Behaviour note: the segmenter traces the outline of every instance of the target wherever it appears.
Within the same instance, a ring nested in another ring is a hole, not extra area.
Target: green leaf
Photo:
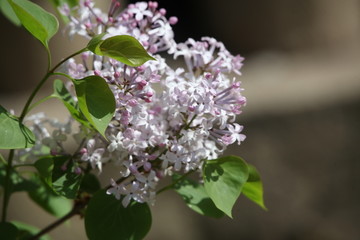
[[[52,172],[54,168],[54,163],[53,156],[49,156],[41,158],[34,163],[35,168],[38,170],[39,175],[44,182],[49,186],[52,187]]]
[[[249,177],[247,181],[243,187],[242,192],[246,197],[258,205],[265,210],[267,210],[267,209],[264,203],[263,196],[263,186],[261,181],[260,176],[256,168],[248,163],[249,175]]]
[[[36,190],[28,192],[29,197],[43,209],[49,213],[57,217],[61,217],[65,215],[72,210],[72,206],[71,202],[67,199],[63,197],[57,195],[51,190],[49,186],[42,181],[40,180],[39,176],[35,175],[33,175],[32,180],[38,184],[39,186]]]
[[[90,123],[95,127],[97,131],[105,137],[105,131],[113,117],[115,110],[115,99],[113,94],[108,85],[104,79],[98,76],[90,76],[82,79],[78,79],[74,80],[74,83],[80,109]]]
[[[75,167],[72,160],[71,161],[70,156],[50,156],[39,159],[35,164],[35,168],[36,167],[43,181],[56,193],[60,195],[69,199],[75,199],[80,186],[82,175],[79,175],[74,172]],[[67,169],[62,169],[65,167]]]
[[[131,36],[125,35],[119,35],[121,36],[116,36],[108,38],[102,41],[97,40],[96,42],[94,39],[93,43],[99,43],[97,44],[91,44],[90,49],[88,44],[88,49],[94,53],[101,56],[106,56],[114,59],[132,67],[137,67],[143,64],[149,60],[157,60],[150,56],[138,40]]]
[[[26,126],[19,122],[19,119],[15,116],[14,116],[9,113],[0,105],[0,149],[11,149],[28,148],[33,146],[35,142],[35,136]]]
[[[89,128],[91,128],[90,124],[88,122],[85,118],[81,113],[77,105],[77,104],[70,93],[67,89],[62,81],[58,79],[55,79],[53,87],[54,87],[54,91],[53,96],[54,96],[62,101],[65,106],[68,110],[72,117],[81,124]]]
[[[103,41],[102,39],[105,34],[106,33],[102,33],[102,34],[97,35],[90,40],[87,46],[87,49],[98,55],[102,55],[101,54],[99,47],[100,45]]]
[[[18,236],[18,231],[17,227],[13,224],[8,222],[2,222],[1,221],[0,226],[1,239],[12,240],[16,240],[17,234]]]
[[[230,217],[232,218],[232,209],[241,192],[243,186],[246,182],[248,178],[248,169],[247,165],[240,157],[232,156],[228,156],[226,157],[222,157],[215,160],[210,160],[206,161],[203,171],[204,184],[206,192],[213,201],[217,207]]]
[[[106,190],[100,190],[90,200],[85,216],[85,227],[87,235],[90,240],[116,239],[119,240],[134,240],[143,239],[149,231],[151,226],[151,213],[147,204],[142,204],[135,202],[131,202],[127,208],[122,207],[121,201],[117,200],[114,196],[106,194]]]
[[[10,183],[9,188],[10,192],[30,191],[31,191],[35,190],[38,186],[37,184],[31,181],[24,178],[18,173],[15,170],[11,169],[10,174]],[[0,185],[3,186],[5,185],[6,168],[5,165],[1,164],[0,165]]]
[[[15,25],[17,26],[21,26],[21,23],[7,0],[0,0],[0,10],[6,18],[10,21]]]
[[[82,179],[81,186],[80,184],[80,189],[88,193],[93,194],[97,192],[97,191],[101,189],[101,187],[100,183],[98,179],[94,174],[89,173],[85,175],[84,176]]]
[[[48,42],[50,39],[58,30],[59,25],[56,17],[46,11],[42,8],[36,4],[27,0],[9,0],[9,2],[17,16],[21,22],[24,27],[36,38],[48,49]]]
[[[82,175],[74,173],[75,167],[72,160],[67,157],[55,157],[54,160],[54,167],[52,175],[52,186],[54,191],[63,196],[69,199],[75,199],[81,183]],[[66,165],[66,171],[62,170],[62,167]]]
[[[16,221],[12,221],[12,222],[18,229],[19,230],[18,233],[16,240],[27,240],[31,238],[33,236],[37,234],[40,230],[38,228],[28,224]],[[44,235],[39,238],[39,240],[50,240],[49,236],[48,235]]]
[[[183,179],[175,184],[174,188],[177,193],[181,196],[189,208],[202,215],[216,218],[220,218],[224,216],[224,213],[217,208],[206,192],[204,186],[190,179]],[[177,174],[173,174],[173,181],[177,181],[181,176]]]

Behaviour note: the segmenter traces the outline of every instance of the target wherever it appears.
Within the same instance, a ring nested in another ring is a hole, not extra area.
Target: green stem
[[[26,115],[29,111],[30,106],[34,98],[38,92],[51,75],[54,73],[57,68],[69,59],[87,50],[87,48],[83,48],[59,62],[59,63],[52,68],[50,70],[51,62],[51,57],[50,52],[47,48],[48,66],[48,71],[35,88],[28,99],[23,109],[19,118],[19,123],[22,123]],[[2,222],[6,222],[8,203],[9,205],[9,200],[11,195],[10,186],[10,175],[11,171],[13,168],[12,163],[14,156],[14,149],[10,149],[6,170],[6,174],[4,182],[4,193],[2,213]]]
[[[76,215],[81,213],[82,210],[87,206],[88,202],[91,199],[84,199],[86,200],[74,202],[76,203],[75,204],[73,208],[69,213],[62,217],[57,220],[46,227],[38,233],[30,238],[28,239],[31,240],[36,240],[40,238],[40,237],[49,232],[55,228],[60,225],[67,220]]]
[[[156,192],[156,196],[157,195],[161,193],[174,187],[177,183],[181,181],[194,172],[196,171],[194,170],[190,170],[190,171],[183,175],[178,179],[170,184],[162,188]]]
[[[39,83],[31,94],[29,98],[24,107],[19,119],[20,123],[22,123],[24,118],[28,111],[30,105],[32,101],[38,92],[50,76],[54,73],[57,68],[69,59],[87,50],[86,49],[85,47],[84,49],[82,49],[69,56],[61,61],[46,73],[46,74]]]
[[[3,200],[2,217],[2,222],[6,222],[7,212],[7,210],[11,193],[10,188],[10,175],[12,168],[12,162],[14,155],[14,149],[11,149],[9,155],[7,164],[6,169],[6,173],[4,185],[4,196]]]
[[[0,159],[2,163],[6,166],[7,164],[6,160],[5,160],[1,154],[0,155]]]
[[[72,77],[67,74],[59,72],[53,72],[52,75],[56,75],[63,76],[67,78],[72,81],[74,79]]]

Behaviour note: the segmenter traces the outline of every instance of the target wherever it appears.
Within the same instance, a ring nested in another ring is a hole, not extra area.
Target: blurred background
[[[211,219],[198,215],[190,210],[174,192],[167,192],[159,196],[153,211],[153,227],[146,239],[198,240],[207,239],[234,239],[257,240],[266,239],[295,240],[323,240],[360,239],[360,152],[359,148],[360,114],[360,0],[274,0],[270,1],[246,0],[198,0],[166,1],[159,1],[159,6],[167,9],[167,16],[177,16],[180,20],[174,28],[177,43],[185,40],[189,37],[199,40],[201,36],[212,36],[223,42],[234,55],[240,53],[245,59],[241,78],[248,103],[238,122],[244,125],[247,139],[241,146],[235,145],[229,148],[226,154],[239,155],[258,168],[264,184],[265,202],[270,211],[264,211],[241,196],[233,211],[234,219]],[[24,30],[13,26],[1,15],[0,22],[2,35],[0,39],[3,55],[0,66],[1,77],[0,102],[5,108],[14,110],[19,113],[30,91],[40,79],[46,68],[46,55],[41,45]],[[55,220],[28,200],[26,194],[16,194],[11,198],[10,219],[19,219],[42,228]],[[82,47],[84,43],[75,38],[71,42],[60,31],[49,44],[54,52],[54,63]],[[86,239],[82,221],[75,216],[69,223],[51,233],[54,239]],[[51,116],[66,119],[65,108],[53,100],[39,107]],[[50,95],[51,81],[41,95]],[[53,10],[45,1],[37,1],[46,8]],[[102,177],[104,185],[109,183],[105,173]],[[104,10],[109,6],[105,1],[101,1]]]

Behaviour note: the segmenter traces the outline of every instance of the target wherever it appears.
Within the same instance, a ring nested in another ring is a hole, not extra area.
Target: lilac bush
[[[165,9],[159,7],[157,2],[139,2],[122,9],[118,0],[112,0],[108,12],[98,9],[91,0],[81,0],[76,4],[72,1],[57,1],[58,11],[67,22],[66,32],[69,36],[80,35],[90,42],[85,48],[68,57],[49,70],[39,86],[53,75],[61,76],[64,80],[55,80],[53,97],[63,102],[70,115],[69,120],[64,124],[41,113],[25,117],[37,90],[33,93],[17,121],[32,134],[25,145],[9,147],[0,141],[0,148],[11,149],[8,160],[4,162],[5,181],[3,185],[5,189],[12,184],[8,176],[15,167],[23,165],[35,166],[34,176],[40,179],[50,189],[48,193],[60,198],[74,199],[74,208],[67,215],[60,217],[59,221],[77,214],[85,215],[85,226],[89,239],[104,235],[113,238],[119,230],[101,224],[99,217],[121,214],[125,218],[132,211],[138,211],[137,218],[150,220],[144,223],[142,229],[121,229],[119,239],[142,239],[151,226],[151,217],[147,204],[153,205],[157,194],[168,189],[173,189],[181,195],[189,207],[202,215],[220,217],[225,214],[231,217],[231,209],[241,192],[247,197],[265,209],[262,198],[262,184],[255,168],[237,156],[220,157],[228,145],[244,141],[243,126],[235,122],[247,100],[242,94],[241,84],[235,76],[240,76],[243,59],[240,55],[232,55],[222,43],[211,37],[204,37],[197,41],[191,38],[182,43],[175,42],[172,27],[178,20],[176,16],[167,17]],[[39,7],[24,0],[11,0],[8,4],[16,14],[12,21],[18,20],[32,35],[41,41],[50,54],[47,43],[51,36],[44,37],[25,22],[32,20],[40,21],[39,11],[49,19],[56,18]],[[96,176],[105,167],[117,168],[119,174],[109,179],[109,186],[101,188]],[[161,189],[157,189],[158,181],[172,175],[173,183]],[[106,212],[102,204],[122,205],[117,212]],[[48,21],[39,23],[49,35],[54,31]],[[76,150],[66,148],[64,143],[73,137],[76,143]],[[203,180],[197,183],[187,177],[195,172]],[[175,68],[167,63],[168,58],[176,59],[180,66]],[[18,227],[6,222],[6,212],[2,217],[5,228]],[[53,225],[34,236],[39,237],[52,229]],[[24,19],[21,15],[24,11],[35,17]],[[209,200],[210,204],[204,207],[199,204],[203,200]],[[10,116],[4,108],[4,120]],[[45,204],[32,199],[45,209]],[[80,55],[79,61],[74,59],[75,55]],[[3,197],[7,203],[9,193]]]

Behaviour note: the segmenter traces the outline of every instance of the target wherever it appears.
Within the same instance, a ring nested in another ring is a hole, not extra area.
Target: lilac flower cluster
[[[81,78],[91,75],[98,75],[106,80],[114,94],[116,101],[116,112],[106,134],[108,141],[98,134],[86,132],[83,127],[76,135],[78,139],[84,138],[83,145],[79,151],[79,162],[89,163],[92,167],[101,170],[103,164],[115,164],[119,170],[118,181],[111,179],[111,187],[107,192],[122,200],[122,205],[127,206],[131,199],[141,202],[153,203],[156,192],[156,186],[159,180],[175,171],[195,171],[201,169],[203,161],[217,158],[228,145],[236,142],[240,144],[246,137],[241,133],[244,127],[234,122],[237,115],[241,114],[241,109],[246,103],[246,99],[241,93],[243,89],[232,75],[240,75],[243,57],[231,55],[221,42],[209,37],[203,37],[199,42],[189,38],[185,43],[176,43],[171,25],[176,24],[177,17],[166,18],[166,9],[158,9],[158,2],[140,2],[130,5],[124,10],[120,11],[120,5],[118,1],[113,0],[107,14],[96,8],[91,0],[83,0],[78,8],[70,9],[65,5],[60,10],[69,18],[68,31],[70,35],[78,34],[89,39],[98,34],[106,32],[105,38],[116,35],[130,35],[138,39],[143,46],[156,60],[147,62],[139,67],[130,67],[110,58],[97,56],[89,52],[83,53],[81,63],[72,59],[63,67],[72,78]],[[184,60],[184,65],[175,69],[171,68],[163,57],[158,54],[165,51],[175,59]],[[52,151],[59,152],[58,146],[50,147]],[[54,141],[62,140],[53,136]],[[42,145],[47,142],[43,138]]]

